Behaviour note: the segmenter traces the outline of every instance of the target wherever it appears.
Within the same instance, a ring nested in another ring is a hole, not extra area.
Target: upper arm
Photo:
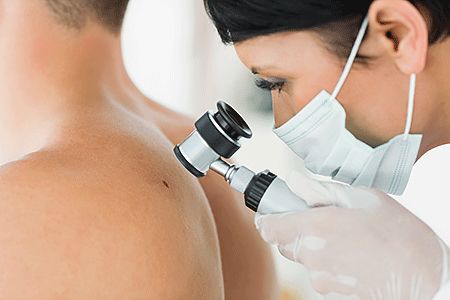
[[[183,204],[189,201],[177,188],[170,190],[158,187],[149,187],[144,198],[137,192],[121,192],[108,185],[95,188],[81,184],[72,178],[68,179],[65,175],[55,177],[50,170],[19,167],[0,172],[0,299],[47,299],[54,298],[75,299],[222,299],[221,273],[215,241],[214,228],[208,225],[208,210],[192,208]],[[186,192],[188,198],[193,193]]]
[[[218,232],[222,257],[222,261],[225,285],[225,299],[279,299],[279,290],[276,275],[273,256],[269,245],[263,241],[254,225],[254,212],[247,208],[244,203],[243,195],[231,189],[223,177],[210,171],[200,182],[211,206]]]

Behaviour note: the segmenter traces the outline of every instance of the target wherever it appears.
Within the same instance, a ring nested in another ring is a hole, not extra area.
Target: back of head
[[[97,22],[104,26],[113,33],[118,34],[121,29],[125,13],[129,0],[42,0],[51,11],[56,21],[70,28],[81,29],[85,26],[88,21],[92,21]]]

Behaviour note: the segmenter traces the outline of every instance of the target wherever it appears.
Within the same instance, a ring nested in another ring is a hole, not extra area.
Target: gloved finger
[[[295,239],[296,235],[301,234],[300,225],[298,221],[297,213],[294,212],[292,213],[272,214],[268,215],[264,215],[256,213],[254,221],[257,229],[262,237],[267,243],[274,244],[289,244]]]
[[[330,211],[340,210],[335,207],[325,207],[323,208],[315,208],[308,211],[266,215],[262,215],[258,213],[255,216],[255,224],[262,238],[267,242],[271,244],[282,245],[295,245],[296,249],[299,250],[304,246],[308,248],[315,248],[314,244],[318,243],[322,245],[323,241],[319,241],[321,237],[314,233],[317,230],[321,230],[323,226],[328,227],[326,223],[321,222],[321,220],[330,220],[330,216],[336,215]]]
[[[346,185],[338,182],[316,180],[298,172],[292,171],[286,178],[285,182],[292,191],[306,202],[310,206],[327,206],[331,205],[344,208],[354,208],[373,209],[377,207],[381,204],[381,197],[388,196],[376,190]]]
[[[288,259],[292,261],[297,262],[303,265],[308,269],[314,267],[318,265],[322,265],[320,262],[322,257],[324,253],[323,251],[327,243],[326,239],[313,235],[302,235],[297,237],[292,243],[283,245],[278,245],[278,250],[281,255]]]

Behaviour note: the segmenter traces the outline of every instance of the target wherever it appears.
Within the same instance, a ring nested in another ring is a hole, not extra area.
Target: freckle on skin
[[[163,183],[165,187],[169,188],[169,186],[167,182],[163,180]]]

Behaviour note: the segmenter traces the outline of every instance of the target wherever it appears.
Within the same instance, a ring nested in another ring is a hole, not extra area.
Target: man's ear
[[[424,69],[426,61],[428,45],[428,29],[424,18],[416,7],[406,0],[375,0],[370,6],[368,14],[371,33],[375,35],[381,44],[402,72],[409,75],[413,73],[418,74]]]

